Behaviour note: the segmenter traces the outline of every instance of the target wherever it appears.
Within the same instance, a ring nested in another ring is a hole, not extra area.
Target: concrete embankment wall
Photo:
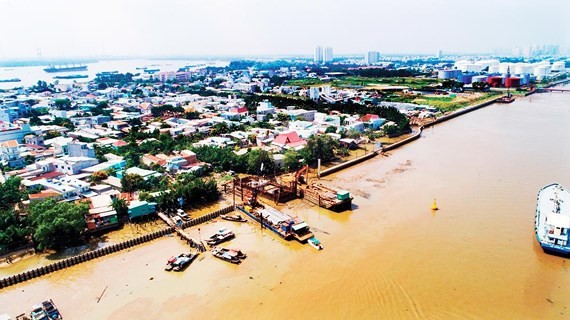
[[[331,174],[335,172],[346,168],[371,158],[377,155],[375,151],[355,159],[347,161],[343,163],[324,170],[320,173],[321,178],[322,177]]]
[[[349,167],[371,158],[375,156],[379,152],[384,152],[396,149],[402,146],[420,138],[423,130],[424,129],[449,120],[459,116],[479,109],[489,105],[495,103],[498,98],[480,103],[479,104],[455,111],[449,114],[443,116],[435,120],[420,127],[419,131],[415,134],[405,139],[392,144],[388,146],[384,147],[379,151],[371,153],[356,159],[351,160],[324,170],[320,174],[321,177],[338,171]]]
[[[6,278],[0,279],[0,289],[10,286],[66,268],[116,252],[141,244],[145,243],[174,232],[174,228],[168,227],[161,230],[140,236],[126,241],[101,248],[75,256],[55,262],[51,264],[23,272]],[[182,227],[186,228],[200,224],[216,218],[221,215],[234,211],[234,206],[229,206],[192,220],[183,223]]]

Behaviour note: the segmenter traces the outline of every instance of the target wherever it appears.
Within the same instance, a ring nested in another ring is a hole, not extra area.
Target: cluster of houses
[[[15,176],[22,178],[22,185],[32,191],[28,201],[33,202],[52,197],[60,201],[82,201],[89,198],[91,208],[86,220],[89,231],[97,231],[118,225],[118,215],[111,205],[114,198],[126,198],[129,202],[129,217],[134,218],[154,212],[156,204],[137,200],[137,194],[121,193],[121,178],[127,174],[138,174],[144,179],[185,172],[200,172],[206,165],[190,150],[181,150],[168,154],[144,154],[140,160],[144,167],[126,167],[126,161],[113,151],[128,145],[122,138],[131,130],[130,119],[141,119],[140,130],[177,136],[201,133],[207,138],[195,143],[194,147],[204,146],[233,147],[237,153],[246,152],[248,148],[260,148],[272,152],[277,165],[282,165],[283,155],[287,150],[299,150],[307,144],[307,139],[316,134],[328,134],[349,147],[356,147],[358,139],[341,139],[341,132],[354,131],[363,133],[367,130],[377,130],[390,122],[376,115],[370,114],[363,116],[335,113],[327,114],[295,107],[277,108],[268,101],[262,101],[253,108],[247,108],[244,101],[232,95],[205,96],[187,93],[174,93],[161,89],[165,84],[147,85],[127,84],[124,88],[111,87],[100,90],[92,83],[57,86],[56,91],[34,92],[23,88],[0,92],[0,158],[4,173],[0,179]],[[180,108],[200,116],[187,119],[175,113],[159,118],[153,116],[152,109],[167,105]],[[255,75],[242,72],[221,79],[234,89],[250,84]],[[341,95],[357,100],[370,98],[356,92],[349,93],[319,88],[319,97]],[[218,124],[226,124],[230,129],[236,125],[247,124],[249,129],[218,134],[214,130]],[[107,101],[105,112],[94,115],[92,111],[100,106],[102,101]],[[97,172],[106,172],[106,178],[95,181],[90,177]],[[254,127],[258,121],[270,122],[271,129]],[[295,69],[278,70],[277,75],[296,73]],[[109,153],[96,156],[95,147],[100,147]],[[256,85],[264,90],[268,87],[264,79]],[[60,100],[68,100],[64,109],[57,105]],[[138,144],[149,143],[156,139],[137,140]]]

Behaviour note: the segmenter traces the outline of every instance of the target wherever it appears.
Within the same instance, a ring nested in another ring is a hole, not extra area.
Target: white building
[[[69,175],[74,175],[80,173],[81,170],[98,164],[98,160],[93,158],[81,157],[75,157],[63,156],[63,157],[55,159],[53,161],[55,165],[55,170]]]
[[[331,47],[326,47],[324,51],[324,55],[323,60],[324,63],[331,63],[333,60],[333,48]]]
[[[260,102],[256,109],[257,122],[258,121],[265,121],[267,117],[267,115],[276,113],[276,111],[272,104],[267,100]]]
[[[374,64],[379,62],[380,55],[379,52],[375,51],[369,51],[364,55],[365,64],[369,65]]]
[[[9,123],[1,122],[0,120],[0,142],[12,140],[17,140],[18,142],[23,141],[24,137],[32,132],[31,127],[27,124],[23,124],[20,126]]]
[[[18,141],[14,140],[10,140],[4,142],[0,144],[0,156],[2,165],[7,165],[11,167],[17,167],[23,165],[23,160],[20,155],[19,145]]]
[[[317,46],[315,47],[314,58],[314,62],[315,64],[319,64],[323,62],[323,50],[321,46]]]

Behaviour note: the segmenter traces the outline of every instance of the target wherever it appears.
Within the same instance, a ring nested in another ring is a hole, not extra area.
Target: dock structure
[[[179,235],[181,239],[185,240],[189,243],[192,248],[196,248],[197,250],[201,252],[205,252],[206,251],[206,247],[205,246],[202,242],[197,240],[193,238],[188,234],[165,214],[161,212],[157,212],[157,215],[171,227],[172,227],[175,232]]]
[[[299,189],[300,196],[305,199],[323,208],[334,211],[341,211],[350,209],[353,198],[350,195],[348,191],[340,190],[334,190],[319,183],[312,183],[304,187]]]
[[[224,185],[225,192],[234,192],[236,196],[241,198],[242,202],[253,197],[253,195],[262,197],[277,204],[289,201],[295,199],[296,197],[295,189],[293,184],[280,181],[273,177],[259,177],[251,176],[235,180]]]

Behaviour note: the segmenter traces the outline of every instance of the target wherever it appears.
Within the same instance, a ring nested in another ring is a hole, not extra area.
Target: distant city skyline
[[[334,56],[365,54],[374,49],[382,54],[435,54],[441,49],[444,55],[458,53],[478,53],[513,52],[513,48],[523,48],[533,45],[558,45],[563,54],[570,46],[570,24],[566,23],[566,16],[570,9],[570,1],[556,0],[540,3],[529,0],[518,1],[512,0],[497,1],[487,0],[466,3],[449,0],[420,1],[404,0],[388,3],[364,0],[340,1],[313,0],[308,2],[300,0],[283,1],[237,0],[188,1],[168,0],[158,2],[146,0],[135,1],[87,0],[81,1],[1,0],[0,5],[0,29],[4,31],[0,41],[0,60],[13,59],[92,57],[109,56],[274,56],[295,55],[312,56],[317,45],[334,48]]]

